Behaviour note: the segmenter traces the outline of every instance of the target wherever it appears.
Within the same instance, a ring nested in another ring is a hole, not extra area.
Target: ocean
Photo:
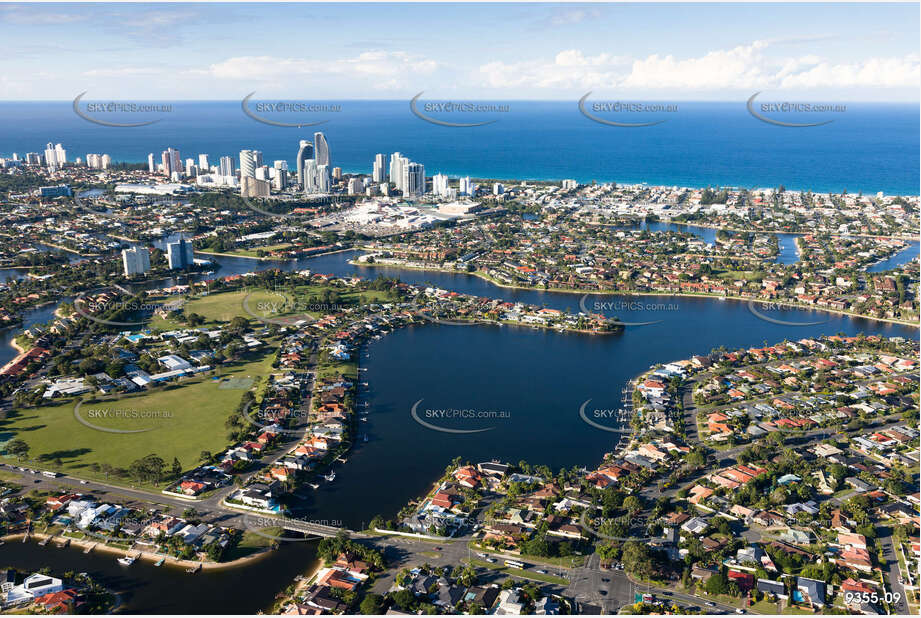
[[[342,101],[338,112],[260,115],[271,120],[286,122],[327,121],[318,127],[278,127],[257,122],[243,113],[240,101],[174,102],[170,112],[151,113],[93,114],[97,118],[123,123],[160,118],[156,124],[132,128],[99,126],[75,115],[71,102],[0,102],[0,156],[43,151],[47,141],[63,143],[70,160],[91,153],[109,153],[116,162],[146,162],[149,151],[157,156],[168,147],[178,148],[183,159],[207,153],[213,165],[220,156],[232,155],[237,166],[240,149],[261,149],[266,164],[285,159],[293,167],[299,139],[311,139],[315,129],[326,133],[333,165],[348,173],[370,173],[374,154],[398,151],[425,166],[427,174],[468,175],[479,178],[539,180],[575,179],[582,182],[648,183],[652,185],[770,187],[828,192],[919,194],[919,108],[917,104],[852,103],[842,112],[808,116],[789,114],[776,116],[787,122],[834,120],[828,125],[802,128],[782,127],[757,120],[747,112],[744,101],[729,103],[679,103],[676,113],[611,114],[603,117],[628,122],[667,120],[655,126],[627,128],[606,126],[581,115],[575,98],[572,102],[509,101],[507,112],[427,114],[451,122],[496,121],[477,127],[447,127],[429,123],[412,114],[408,101]]]

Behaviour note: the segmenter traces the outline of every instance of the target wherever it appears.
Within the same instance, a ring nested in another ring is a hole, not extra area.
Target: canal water
[[[195,615],[222,614],[252,614],[269,609],[277,593],[289,585],[295,576],[312,569],[316,562],[316,542],[292,542],[242,568],[187,574],[183,568],[167,566],[155,567],[151,562],[139,561],[128,567],[118,564],[115,555],[99,553],[84,554],[82,549],[74,547],[63,549],[50,545],[42,547],[33,541],[22,543],[17,541],[4,544],[0,549],[0,568],[13,567],[21,571],[32,572],[45,567],[50,568],[53,575],[60,576],[69,571],[86,572],[98,582],[120,595],[122,604],[119,613]]]
[[[867,272],[876,273],[885,271],[896,268],[918,257],[921,250],[921,243],[910,243],[907,247],[896,253],[888,259],[879,262],[867,268]]]

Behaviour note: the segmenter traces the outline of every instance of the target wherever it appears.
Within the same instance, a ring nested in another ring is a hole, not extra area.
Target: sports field
[[[186,470],[198,464],[201,451],[219,452],[228,446],[224,421],[237,407],[245,391],[238,388],[221,388],[222,384],[251,378],[258,385],[270,371],[276,349],[271,348],[255,359],[221,367],[219,382],[209,375],[183,381],[137,395],[81,404],[78,413],[85,423],[75,417],[75,399],[61,405],[15,411],[0,423],[0,436],[23,439],[31,448],[29,458],[35,467],[57,470],[82,477],[104,479],[105,475],[92,469],[93,463],[125,468],[133,461],[148,454],[157,454],[170,466],[175,456]],[[109,476],[109,482],[127,483]],[[105,430],[131,431],[135,433],[117,433]],[[8,462],[15,462],[15,458],[2,458]]]

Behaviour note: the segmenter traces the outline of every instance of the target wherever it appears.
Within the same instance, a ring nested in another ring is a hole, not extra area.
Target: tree
[[[359,607],[361,614],[368,615],[373,615],[382,614],[383,604],[383,598],[381,595],[374,593],[370,593],[363,599]]]
[[[689,465],[696,467],[702,467],[706,462],[706,458],[703,452],[699,449],[694,449],[686,455],[686,460]]]
[[[17,438],[7,443],[6,448],[7,453],[16,457],[18,462],[22,460],[22,459],[27,458],[30,451],[29,445],[24,441]]]
[[[728,578],[721,572],[711,576],[704,585],[704,588],[708,594],[728,594],[730,590]]]
[[[412,612],[414,607],[416,604],[416,600],[413,594],[410,590],[404,588],[391,594],[394,604],[405,612]]]

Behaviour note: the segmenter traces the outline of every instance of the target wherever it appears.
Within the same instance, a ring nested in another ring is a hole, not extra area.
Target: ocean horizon
[[[374,154],[398,152],[424,165],[428,176],[436,173],[494,179],[599,182],[694,187],[719,186],[757,188],[783,186],[789,190],[914,195],[919,194],[919,105],[915,103],[844,102],[846,109],[836,112],[763,114],[788,123],[832,121],[822,126],[798,127],[779,126],[754,118],[743,102],[642,101],[646,104],[672,104],[675,111],[606,113],[594,110],[593,104],[611,100],[601,97],[586,102],[586,109],[597,117],[628,123],[663,122],[645,127],[613,127],[592,120],[581,113],[577,101],[479,100],[475,102],[507,105],[506,111],[441,113],[425,109],[428,102],[464,102],[460,98],[420,99],[416,109],[432,119],[458,123],[493,122],[475,127],[440,126],[417,117],[410,108],[409,100],[310,100],[319,106],[339,105],[338,111],[296,113],[264,112],[257,115],[275,122],[324,123],[309,127],[281,127],[259,122],[243,113],[240,100],[132,101],[172,106],[168,112],[91,114],[95,118],[116,122],[160,121],[141,127],[103,127],[74,114],[73,101],[7,101],[0,104],[0,156],[42,151],[46,142],[63,143],[70,161],[90,153],[109,154],[115,162],[145,163],[150,152],[157,155],[168,147],[178,148],[183,159],[207,153],[213,165],[222,156],[233,156],[236,165],[240,149],[261,149],[266,164],[285,159],[292,168],[298,142],[321,130],[329,141],[332,164],[347,173],[370,173]],[[253,99],[248,106],[253,112],[267,99]],[[81,103],[84,111],[88,102],[107,102],[88,98]]]

